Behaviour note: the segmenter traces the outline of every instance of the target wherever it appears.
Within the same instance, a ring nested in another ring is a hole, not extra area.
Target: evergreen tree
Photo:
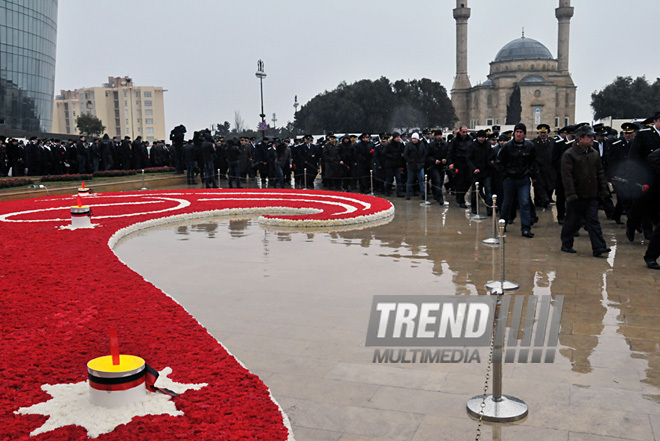
[[[506,125],[513,125],[518,124],[521,120],[522,111],[521,96],[520,88],[516,85],[510,97],[509,102],[507,106]]]

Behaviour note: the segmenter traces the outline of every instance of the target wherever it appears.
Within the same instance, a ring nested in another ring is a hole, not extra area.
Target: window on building
[[[140,91],[135,91],[135,96],[136,98],[140,98]]]
[[[141,106],[141,101],[139,100],[137,100],[136,103],[137,106]]]
[[[151,109],[145,109],[144,114],[147,116],[152,116],[153,114],[153,110]]]
[[[121,131],[119,127],[117,127],[116,130],[116,134],[117,136],[121,136]]]
[[[124,102],[124,106],[127,107],[128,106],[128,102],[126,99]]]
[[[129,128],[126,128],[126,135],[129,135],[130,133],[130,132]]]
[[[73,118],[74,117],[76,117],[76,113],[74,110],[72,113]]]
[[[128,109],[125,109],[124,114],[124,116],[128,116]]]
[[[141,119],[137,119],[137,123],[140,124],[141,123]]]
[[[147,127],[146,129],[146,133],[154,133],[154,128],[152,127]]]
[[[115,110],[115,118],[118,118],[120,116],[119,111],[120,110]]]
[[[116,118],[115,121],[115,125],[117,128],[118,131],[119,129],[120,123],[120,119],[118,118]]]
[[[152,106],[152,101],[150,100],[145,100],[144,105],[148,107]]]
[[[566,116],[565,119],[565,124],[563,125],[568,126],[570,124],[570,120],[568,116]]]
[[[129,119],[125,119],[125,124],[128,125],[129,123]]]
[[[136,109],[136,115],[141,116],[142,111],[138,109],[137,111]]]
[[[499,125],[499,120],[497,117],[495,120],[495,125]]]
[[[145,121],[146,124],[153,124],[153,118],[146,118]]]
[[[153,136],[149,136],[148,138],[147,136],[147,141],[152,142],[154,142],[155,138]]]
[[[123,92],[123,97],[126,98],[127,96],[127,92],[125,89]]]
[[[141,128],[139,126],[137,129],[137,132],[141,132]]]
[[[559,127],[560,118],[558,116],[556,117],[555,118],[555,127]]]
[[[493,124],[493,119],[487,119],[486,125],[488,126],[492,126]]]
[[[113,93],[113,98],[116,100],[118,100],[118,93],[119,92],[115,91]]]
[[[151,98],[152,96],[152,92],[150,91],[145,91],[144,93],[144,97],[147,98]]]

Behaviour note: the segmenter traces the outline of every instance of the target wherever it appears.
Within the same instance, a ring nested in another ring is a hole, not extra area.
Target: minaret
[[[558,66],[558,72],[563,73],[568,73],[569,61],[569,49],[570,27],[570,20],[574,13],[574,8],[570,6],[570,0],[559,0],[559,7],[555,10],[558,21],[558,48],[557,52]]]
[[[471,86],[467,70],[467,23],[471,12],[467,5],[468,0],[457,0],[456,7],[453,11],[453,15],[456,21],[456,74],[452,88],[452,102],[454,106],[456,114],[459,120],[458,124],[467,125],[469,122],[469,117],[467,103],[468,92]]]

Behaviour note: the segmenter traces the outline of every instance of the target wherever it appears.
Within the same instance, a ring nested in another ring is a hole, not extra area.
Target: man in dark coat
[[[211,134],[208,132],[204,132],[202,146],[202,154],[206,188],[218,188],[218,183],[216,177],[216,173],[214,169],[215,146]]]
[[[113,142],[109,138],[108,134],[104,134],[101,141],[101,159],[102,169],[107,171],[111,169],[113,165]]]
[[[632,187],[637,189],[633,196],[633,204],[627,221],[626,236],[632,243],[636,230],[643,229],[645,238],[650,239],[652,232],[651,224],[656,214],[654,209],[657,202],[653,197],[652,192],[642,192],[643,185],[651,181],[654,172],[648,163],[647,158],[651,153],[660,148],[660,111],[653,116],[653,124],[650,128],[639,130],[631,146],[629,157],[628,169],[629,181]]]
[[[539,124],[537,128],[539,136],[532,141],[535,147],[538,172],[536,181],[534,184],[534,202],[536,206],[547,209],[551,200],[555,185],[556,173],[553,166],[552,159],[554,145],[554,140],[549,138],[550,127],[546,124]]]
[[[360,135],[360,140],[355,146],[355,172],[359,191],[365,194],[371,192],[370,176],[370,172],[372,168],[372,162],[374,147],[370,140],[370,135],[366,133]]]
[[[425,169],[431,181],[431,188],[434,199],[441,205],[445,204],[442,189],[445,175],[444,168],[447,162],[447,146],[442,137],[442,131],[437,129],[434,133],[435,139],[428,145],[426,163]]]
[[[536,177],[536,161],[534,145],[531,141],[525,139],[526,133],[526,127],[523,123],[519,123],[514,126],[514,137],[502,147],[498,154],[496,164],[504,178],[503,187],[503,203],[500,217],[510,223],[513,217],[514,201],[517,195],[520,208],[521,232],[523,237],[531,238],[535,236],[531,231],[532,219],[531,212],[530,181]]]
[[[479,192],[481,197],[483,197],[487,205],[487,210],[488,215],[492,215],[492,194],[490,166],[491,146],[487,139],[487,133],[483,130],[477,131],[477,140],[472,143],[468,149],[467,162],[468,170],[472,179],[471,204],[471,212],[476,215],[477,200],[476,183],[479,183]]]
[[[465,201],[465,194],[470,184],[470,179],[467,168],[467,153],[472,140],[468,133],[468,127],[462,126],[453,139],[449,147],[447,161],[449,164],[449,169],[452,174],[452,185],[456,193],[456,201],[461,208],[467,208]]]
[[[620,217],[624,214],[628,216],[632,203],[630,197],[630,189],[628,184],[627,163],[631,145],[639,128],[636,124],[630,122],[622,124],[623,138],[612,142],[609,157],[609,166],[606,171],[606,178],[612,183],[616,196],[617,200],[612,217],[617,224],[624,224]]]
[[[130,136],[125,136],[121,144],[120,149],[120,156],[123,170],[130,170],[132,165],[132,153],[131,147]]]
[[[88,155],[87,150],[86,141],[84,136],[80,136],[76,144],[76,154],[77,166],[78,166],[77,170],[79,174],[85,173],[87,158]]]
[[[420,190],[421,199],[425,200],[424,175],[424,167],[426,159],[426,153],[425,144],[420,141],[419,133],[412,133],[411,141],[404,146],[404,158],[406,163],[407,171],[406,199],[410,199],[413,193],[413,183],[416,177],[417,178]]]
[[[606,245],[598,218],[598,197],[608,194],[607,183],[600,155],[593,147],[595,133],[591,126],[586,125],[576,129],[577,142],[562,155],[561,166],[561,172],[566,198],[566,218],[561,231],[562,251],[569,253],[577,253],[573,248],[574,235],[583,224],[588,231],[594,257],[605,255],[611,251]]]
[[[559,134],[559,139],[555,141],[552,156],[552,162],[556,175],[555,184],[556,182],[555,193],[556,198],[557,218],[558,224],[563,225],[565,218],[566,206],[565,193],[561,175],[561,159],[563,155],[572,145],[575,141],[574,138],[575,126],[571,125],[560,129]]]

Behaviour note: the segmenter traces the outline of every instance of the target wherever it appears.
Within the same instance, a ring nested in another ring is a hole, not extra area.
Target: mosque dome
[[[548,48],[541,43],[531,38],[527,38],[523,36],[506,44],[496,55],[494,62],[499,62],[515,60],[523,60],[542,59],[553,60],[554,58]]]
[[[529,75],[525,77],[519,82],[524,83],[543,83],[547,81],[542,77],[543,76],[538,75]]]

